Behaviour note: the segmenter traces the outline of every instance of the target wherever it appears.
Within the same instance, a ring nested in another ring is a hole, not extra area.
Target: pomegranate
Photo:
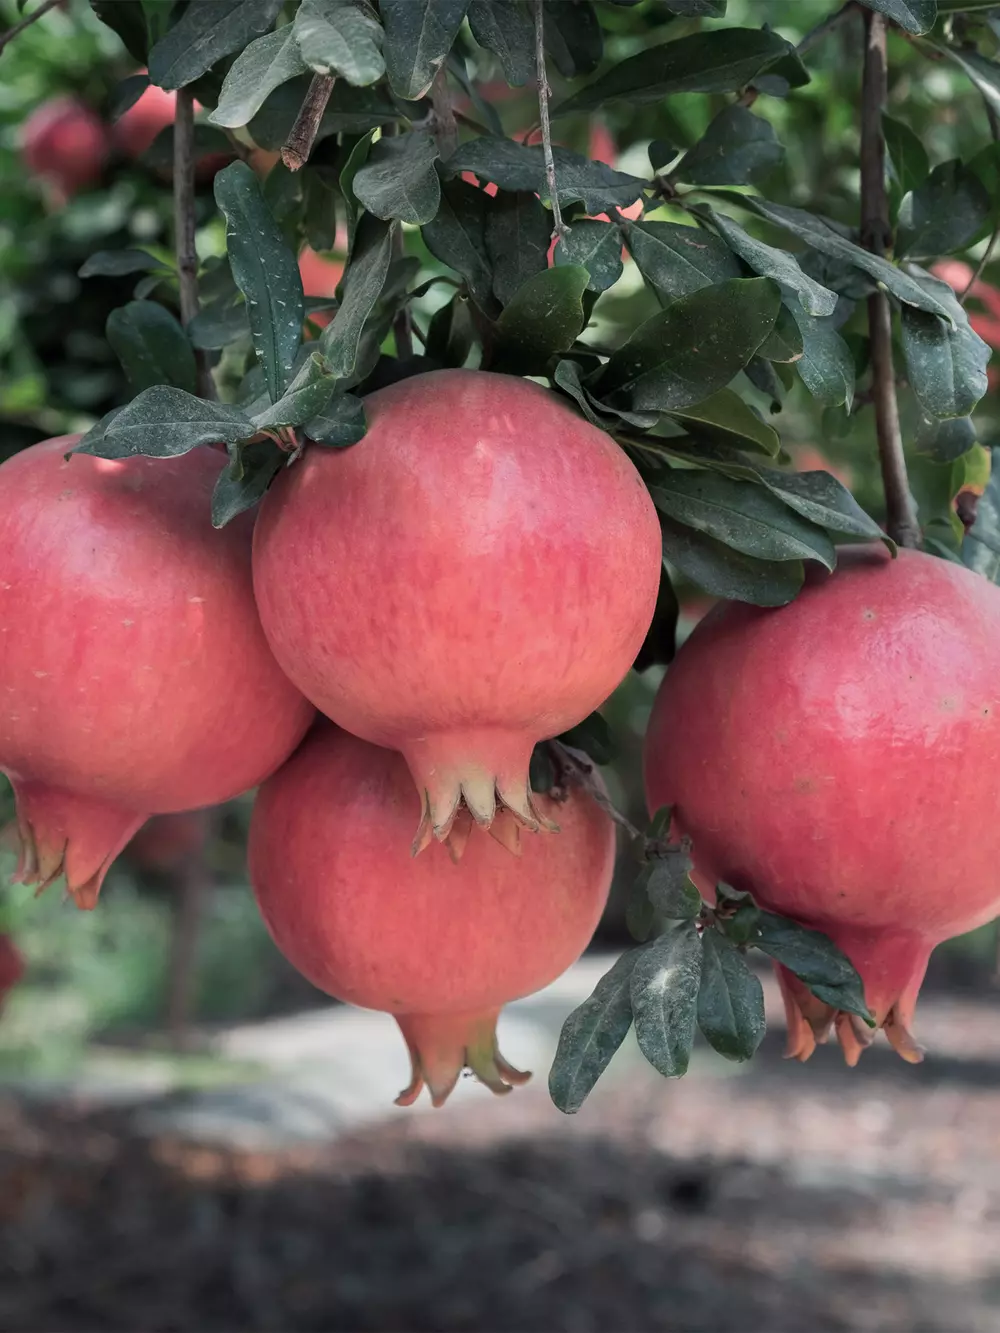
[[[1000,826],[989,816],[1000,796],[1000,589],[957,564],[903,549],[895,561],[880,547],[844,551],[834,575],[811,577],[797,601],[778,611],[722,603],[696,628],[670,668],[656,700],[646,740],[645,781],[650,810],[672,805],[677,831],[693,840],[692,855],[702,884],[721,881],[752,893],[761,906],[823,932],[850,958],[863,980],[868,1007],[904,1060],[922,1058],[909,1029],[930,953],[935,944],[986,922],[1000,912]],[[848,1063],[853,1065],[873,1035],[864,1023],[817,1000],[788,971],[778,968],[789,1020],[789,1054],[804,1061],[835,1024]]]
[[[0,933],[0,1011],[7,995],[20,981],[24,975],[25,967],[24,961],[11,936],[6,933]]]
[[[79,99],[67,96],[53,99],[39,106],[28,118],[23,126],[21,142],[22,156],[28,172],[44,181],[54,192],[58,201],[63,202],[78,191],[96,183],[101,176],[108,154],[107,132],[97,114]]]
[[[330,718],[360,737],[404,752],[423,802],[414,851],[449,837],[460,808],[487,829],[499,802],[531,831],[555,826],[529,793],[527,774],[533,745],[578,723],[611,693],[632,663],[652,618],[661,570],[660,531],[651,499],[633,465],[612,440],[538,385],[506,376],[460,369],[413,376],[367,397],[368,435],[358,447],[344,451],[314,449],[279,477],[263,501],[254,541],[254,586],[265,634],[290,679]],[[507,820],[496,831],[509,836]]]
[[[0,466],[0,767],[14,786],[21,850],[17,879],[43,887],[63,873],[79,907],[94,907],[107,867],[148,816],[223,802],[259,782],[285,759],[307,729],[313,710],[278,669],[261,631],[251,594],[250,523],[238,521],[217,532],[205,521],[211,493],[225,456],[206,448],[180,458],[109,461],[82,455],[64,456],[79,437],[61,437],[19,452]]]
[[[538,807],[560,821],[561,837],[533,840],[517,861],[481,832],[473,829],[462,861],[456,864],[439,845],[415,861],[408,852],[420,803],[402,757],[321,722],[299,750],[260,790],[252,816],[249,840],[250,876],[264,920],[281,952],[318,988],[350,1003],[394,1014],[410,1051],[413,1077],[397,1103],[411,1105],[426,1082],[435,1106],[443,1104],[465,1066],[497,1094],[528,1079],[504,1060],[497,1047],[496,1026],[502,1004],[544,987],[572,964],[585,948],[600,917],[612,878],[615,844],[613,825],[590,797],[575,789],[561,805],[537,795]]]

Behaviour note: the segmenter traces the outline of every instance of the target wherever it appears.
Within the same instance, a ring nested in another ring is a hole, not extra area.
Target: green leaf
[[[753,945],[783,965],[796,976],[823,1002],[861,1017],[874,1026],[864,995],[862,982],[852,963],[825,934],[766,911],[760,911],[757,928],[752,940]]]
[[[112,311],[106,322],[106,337],[121,361],[131,388],[138,393],[155,385],[172,385],[193,394],[196,390],[196,367],[193,349],[176,317],[163,306],[151,301],[134,301]]]
[[[349,0],[302,0],[293,24],[301,56],[310,69],[322,74],[342,77],[352,86],[365,86],[376,82],[386,70],[382,54],[383,31],[374,13],[366,4],[357,4]]]
[[[501,191],[486,215],[484,238],[489,261],[493,271],[493,290],[500,303],[506,305],[522,285],[531,277],[546,270],[550,231],[550,217],[534,193]]]
[[[348,378],[354,371],[357,363],[359,345],[365,325],[386,283],[391,255],[393,224],[388,224],[365,213],[358,226],[351,258],[342,280],[340,307],[333,321],[324,331],[319,343],[319,349],[336,378]]]
[[[602,292],[613,286],[623,272],[621,232],[618,227],[608,222],[585,219],[574,223],[571,229],[556,244],[554,259],[556,265],[580,265],[587,269],[589,276],[588,290]]]
[[[141,0],[142,7],[146,24],[149,45],[153,46],[163,37],[168,29],[170,16],[174,6],[175,0]]]
[[[931,43],[935,49],[950,58],[968,77],[994,112],[1000,114],[1000,65],[975,51],[964,47],[960,48],[941,43]]]
[[[753,355],[773,326],[780,304],[780,289],[765,278],[731,280],[684,296],[639,326],[623,347],[610,358],[594,389],[603,400],[624,401],[635,411],[676,411],[701,401],[725,386]]]
[[[913,278],[927,291],[936,297],[950,318],[950,325],[931,315],[904,306],[901,317],[902,343],[910,383],[926,415],[941,418],[965,416],[984,395],[988,387],[986,370],[991,354],[990,346],[971,328],[967,314],[949,285],[925,272],[913,268]]]
[[[558,740],[564,745],[581,751],[601,767],[612,762],[616,755],[617,751],[611,729],[602,715],[598,712],[593,712],[580,723],[558,736]]]
[[[937,17],[937,0],[860,0],[870,9],[883,14],[908,32],[918,35],[928,32],[934,25]]]
[[[760,606],[783,606],[792,601],[801,589],[804,579],[804,567],[801,561],[771,562],[750,557],[703,533],[660,515],[664,557],[689,580],[710,595]]]
[[[639,1048],[647,1059],[664,1077],[680,1077],[687,1071],[695,1033],[698,992],[701,978],[702,951],[700,938],[693,922],[685,921],[667,931],[651,944],[638,951],[631,978],[631,1002]]]
[[[726,108],[713,119],[703,136],[671,172],[672,178],[695,185],[748,184],[756,175],[780,162],[785,152],[770,123],[755,115],[737,103]]]
[[[807,313],[797,301],[790,301],[787,306],[802,335],[803,353],[794,366],[811,395],[824,405],[850,407],[853,401],[856,377],[855,365],[850,349],[835,327],[834,317],[818,318]]]
[[[622,955],[600,980],[589,998],[569,1015],[563,1026],[549,1078],[549,1092],[555,1106],[568,1115],[578,1111],[623,1042],[632,1024],[631,979],[642,950],[632,950]]]
[[[665,8],[678,16],[691,17],[724,17],[726,12],[727,0],[664,0]]]
[[[360,137],[348,154],[347,159],[339,175],[340,194],[346,208],[348,229],[348,253],[353,247],[354,236],[359,218],[363,210],[354,193],[353,185],[357,174],[367,161],[373,145],[375,130],[373,129]]]
[[[522,86],[535,76],[535,37],[533,24],[524,7],[515,0],[471,0],[468,10],[468,20],[472,34],[478,44],[491,51],[499,58],[507,84],[514,86]]]
[[[697,1008],[698,1026],[713,1049],[731,1061],[744,1061],[753,1057],[766,1030],[763,993],[760,981],[750,970],[741,951],[730,941],[713,930],[706,930],[702,937],[703,957]]]
[[[669,413],[687,427],[723,444],[737,443],[741,447],[748,447],[773,457],[780,452],[781,445],[778,433],[731,389],[721,389],[710,397],[697,404]]]
[[[282,6],[282,0],[192,0],[178,22],[150,52],[148,64],[150,80],[155,84],[166,89],[175,89],[185,86],[202,76],[220,59],[244,48],[271,27]]]
[[[867,274],[883,285],[902,302],[938,314],[952,322],[952,315],[944,304],[910,276],[888,261],[863,249],[844,237],[823,219],[798,208],[773,203],[760,197],[726,192],[720,196],[733,204],[750,210],[798,236],[821,254],[843,261]]]
[[[775,495],[761,485],[732,479],[714,472],[672,470],[660,474],[649,490],[657,508],[670,518],[707,534],[743,553],[758,559],[775,561],[815,559],[831,571],[837,562],[834,547],[824,530],[794,513]]]
[[[977,175],[957,159],[937,166],[924,183],[905,196],[899,210],[896,256],[935,258],[964,248],[978,235],[991,213],[991,198]]]
[[[850,492],[830,473],[822,470],[800,473],[783,472],[765,467],[758,467],[758,472],[766,487],[790,508],[811,522],[838,536],[866,540],[884,540],[884,534],[879,526],[861,507]]]
[[[928,156],[922,142],[908,125],[883,113],[882,125],[886,149],[893,175],[903,195],[922,185],[929,175],[930,167]]]
[[[172,272],[163,261],[143,250],[130,248],[121,250],[105,251],[98,251],[88,257],[78,271],[78,276],[85,278],[93,276],[121,276],[139,272],[149,272],[160,270],[166,275]]]
[[[453,298],[437,310],[430,320],[426,345],[426,355],[432,360],[445,367],[463,367],[475,342],[475,332],[470,312],[468,299],[463,293],[456,293]]]
[[[990,480],[978,502],[975,522],[964,538],[961,550],[962,561],[969,568],[996,584],[1000,583],[1000,460],[995,449],[990,451],[992,460]]]
[[[194,348],[206,350],[221,350],[237,339],[250,336],[246,305],[242,302],[222,301],[207,305],[197,314],[188,326],[187,333]]]
[[[90,0],[90,7],[100,20],[118,34],[129,53],[140,63],[146,63],[148,48],[148,32],[145,16],[139,3],[122,3],[122,0]]]
[[[645,867],[631,884],[626,902],[625,915],[625,923],[631,937],[641,944],[648,940],[656,924],[655,912],[646,892]]]
[[[316,144],[337,133],[361,135],[373,127],[393,122],[399,118],[399,110],[386,85],[382,84],[364,88],[354,88],[345,81],[336,81],[318,128]],[[273,91],[247,128],[258,147],[278,151],[286,141],[310,86],[310,76],[304,75],[281,85]]]
[[[544,203],[549,197],[543,150],[540,145],[527,145],[508,139],[480,136],[461,145],[443,165],[443,170],[452,177],[464,171],[472,172],[481,180],[492,181],[502,189],[537,193]],[[582,203],[587,213],[599,213],[613,207],[626,207],[640,198],[648,182],[558,146],[553,149],[559,202],[565,207],[576,202]]]
[[[672,300],[711,285],[742,277],[744,271],[728,246],[712,233],[702,228],[665,222],[628,222],[622,224],[627,246],[644,279],[660,292]]]
[[[801,332],[788,307],[788,302],[782,303],[773,329],[759,349],[758,354],[770,361],[788,365],[795,363],[802,357],[804,349]]]
[[[544,24],[543,31],[546,50],[555,63],[560,74],[566,79],[592,73],[601,61],[604,48],[601,26],[591,0],[544,0]]]
[[[434,218],[440,202],[441,188],[434,164],[439,155],[436,143],[429,133],[411,132],[399,136],[384,137],[372,146],[365,163],[356,172],[353,182],[354,196],[376,217],[386,221],[394,219],[421,226]]]
[[[284,427],[297,427],[323,413],[332,398],[336,384],[336,380],[320,354],[312,352],[281,398],[253,417],[254,426],[258,431],[278,429]]]
[[[926,455],[938,463],[952,463],[966,453],[977,442],[977,431],[970,417],[960,417],[945,420],[923,419],[918,428],[914,444],[917,452]]]
[[[504,309],[496,324],[495,365],[511,373],[538,373],[549,357],[570,347],[582,329],[585,319],[581,298],[589,280],[587,270],[581,267],[564,266],[540,272],[523,284]]]
[[[679,615],[678,599],[667,570],[663,567],[652,621],[643,644],[632,665],[634,670],[640,673],[655,665],[668,665],[676,654],[676,632]]]
[[[152,457],[173,457],[185,454],[198,445],[237,442],[250,438],[255,430],[252,421],[236,407],[197,398],[177,388],[162,385],[146,389],[121,410],[99,434],[88,433],[74,451],[114,459],[142,455]]]
[[[260,501],[271,483],[286,461],[286,455],[272,440],[249,442],[240,448],[238,458],[232,461],[220,475],[213,490],[211,514],[213,528],[220,529],[238,515],[250,509]]]
[[[813,316],[827,316],[832,314],[837,304],[837,294],[827,289],[803,272],[795,258],[790,253],[765,244],[752,237],[732,219],[707,208],[705,212],[731,249],[756,273],[772,279],[795,293],[803,309]]]
[[[409,100],[418,100],[424,96],[447,57],[464,19],[470,0],[381,0],[380,10],[385,32],[383,53],[390,84],[397,96]]]
[[[196,122],[194,126],[193,155],[196,163],[208,157],[224,156],[228,159],[233,157],[232,145],[222,131],[206,123]],[[172,173],[174,154],[174,127],[172,123],[159,132],[153,142],[141,155],[141,163],[150,170]]]
[[[485,314],[494,314],[496,307],[493,298],[493,273],[486,242],[486,226],[488,214],[494,202],[484,191],[458,179],[443,184],[441,205],[435,218],[422,228],[422,236],[432,255],[462,276],[474,301]]]
[[[300,53],[292,25],[287,25],[250,43],[240,54],[226,75],[217,106],[207,119],[211,124],[233,128],[245,126],[259,110],[274,89],[305,72],[308,68]]]
[[[703,907],[701,896],[690,877],[691,859],[683,850],[671,848],[652,861],[640,874],[644,889],[653,907],[660,918],[668,920],[697,920]]]
[[[554,116],[592,111],[608,102],[626,100],[633,105],[655,102],[678,93],[720,93],[737,91],[752,83],[755,77],[777,61],[795,53],[789,43],[771,31],[735,27],[696,34],[646,49],[618,63],[588,86],[554,109]],[[809,79],[800,65],[801,74],[794,82],[799,87]]]
[[[117,122],[139,99],[150,85],[149,77],[145,74],[130,75],[118,83],[112,92],[108,109],[108,119],[113,123]]]
[[[348,394],[341,394],[336,397],[322,413],[306,422],[303,427],[303,434],[317,445],[333,448],[349,447],[363,439],[367,428],[363,400]]]

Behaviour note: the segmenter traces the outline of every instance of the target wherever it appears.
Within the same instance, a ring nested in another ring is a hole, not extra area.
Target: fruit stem
[[[534,0],[535,53],[539,111],[547,185],[553,216],[553,226],[552,237],[557,240],[562,239],[569,230],[563,220],[557,189],[556,172],[551,135],[549,108],[551,90],[548,80],[544,42],[544,0]]]
[[[186,329],[199,312],[198,279],[198,264],[196,247],[194,121],[194,95],[189,87],[179,89],[176,96],[173,153],[173,190],[175,245],[178,276],[181,323]],[[195,351],[199,393],[203,398],[215,399],[214,386],[204,352]]]
[[[919,547],[921,536],[915,505],[910,492],[900,427],[893,362],[891,312],[887,295],[879,289],[867,299],[872,371],[872,389],[878,447],[886,505],[886,527],[889,536],[902,547]],[[865,8],[861,125],[861,241],[867,250],[883,256],[892,239],[885,185],[885,144],[882,126],[882,113],[887,93],[886,25],[884,15]]]

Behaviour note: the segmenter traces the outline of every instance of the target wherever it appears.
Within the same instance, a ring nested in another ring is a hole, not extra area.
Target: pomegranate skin
[[[99,181],[108,155],[108,135],[102,121],[90,107],[73,97],[59,97],[44,103],[29,116],[23,127],[21,143],[22,155],[26,168],[32,175],[49,182],[62,200]]]
[[[612,823],[591,799],[577,790],[558,806],[546,797],[535,797],[543,809],[557,816],[563,831],[558,838],[528,838],[518,859],[481,831],[472,829],[461,861],[453,861],[444,847],[435,844],[420,858],[410,856],[410,839],[420,803],[403,758],[321,722],[294,756],[259,790],[248,835],[250,876],[263,918],[280,951],[318,988],[349,1003],[394,1014],[410,1049],[414,1076],[399,1101],[409,1105],[427,1082],[435,1105],[442,1105],[466,1065],[497,1094],[525,1079],[498,1055],[495,1027],[503,1003],[543,988],[571,965],[586,947],[603,911],[613,871],[615,840]]]
[[[676,829],[691,839],[700,888],[722,881],[753,893],[760,905],[826,933],[851,959],[863,980],[868,1005],[898,1052],[911,1061],[921,1057],[908,1029],[931,949],[939,942],[983,924],[1000,912],[1000,828],[992,816],[1000,797],[1000,589],[960,565],[904,549],[894,562],[881,547],[842,551],[834,575],[813,577],[791,606],[773,611],[732,604],[719,605],[699,624],[669,670],[654,705],[644,750],[648,808],[673,807]],[[865,1025],[816,1000],[800,982],[779,967],[789,1021],[789,1054],[805,1060],[834,1023],[848,1062],[854,1064],[873,1035]]]
[[[631,667],[653,615],[661,565],[661,537],[654,507],[640,477],[619,446],[549,392],[524,380],[478,371],[448,370],[411,377],[367,397],[368,435],[350,451],[309,450],[301,463],[281,474],[263,501],[254,539],[254,583],[261,619],[275,655],[296,685],[332,720],[366,740],[403,751],[424,802],[414,850],[449,837],[461,805],[482,827],[490,827],[498,802],[530,830],[550,826],[529,793],[527,774],[533,745],[576,724],[605,700]]]
[[[108,865],[148,816],[220,803],[255,785],[284,761],[308,727],[314,711],[282,674],[266,644],[252,598],[250,559],[251,522],[235,522],[219,533],[206,521],[212,488],[225,459],[215,450],[200,449],[182,458],[111,461],[67,453],[79,436],[46,441],[11,457],[0,469],[0,767],[13,783],[22,847],[18,878],[43,886],[63,873],[79,906],[93,907]]]

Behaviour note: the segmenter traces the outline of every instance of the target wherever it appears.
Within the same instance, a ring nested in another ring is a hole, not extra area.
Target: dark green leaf
[[[938,419],[966,417],[985,394],[988,386],[986,369],[991,356],[991,348],[965,321],[953,330],[937,316],[904,305],[901,314],[902,344],[910,383],[925,415]]]
[[[795,364],[795,368],[812,396],[827,406],[845,406],[850,409],[854,396],[856,372],[850,349],[835,327],[834,317],[818,318],[807,313],[797,301],[790,301],[788,307],[800,330],[803,344],[803,354]]]
[[[399,110],[385,84],[356,89],[344,81],[336,81],[318,129],[316,144],[333,134],[342,133],[350,135],[362,134],[373,127],[398,120]],[[278,152],[287,139],[309,88],[310,78],[307,74],[285,83],[273,91],[247,127],[255,143],[263,148]]]
[[[365,3],[357,4],[350,0],[302,0],[293,24],[300,52],[308,67],[319,73],[341,77],[354,86],[365,86],[376,82],[386,70],[381,51],[383,34],[374,12]]]
[[[651,944],[638,951],[631,978],[631,1003],[639,1047],[646,1059],[665,1077],[680,1077],[687,1071],[695,1033],[698,993],[701,975],[702,951],[700,938],[693,922],[687,921],[671,928]]]
[[[187,453],[198,445],[236,442],[251,438],[255,429],[251,420],[238,408],[221,403],[202,400],[174,387],[157,386],[144,391],[116,415],[97,438],[89,433],[74,451],[114,459],[141,455],[153,457],[173,457]]]
[[[581,751],[599,765],[603,766],[612,762],[617,752],[610,726],[599,712],[593,712],[580,723],[559,736],[558,740],[564,745]]]
[[[532,791],[545,794],[551,791],[557,781],[557,774],[551,746],[546,742],[541,742],[534,747],[529,765],[529,784]]]
[[[603,406],[592,399],[582,380],[583,373],[579,364],[573,360],[566,359],[558,362],[552,376],[553,383],[572,398],[588,421],[602,429],[606,427],[607,417],[603,417],[599,409]]]
[[[723,444],[737,443],[741,447],[750,447],[756,452],[762,452],[774,458],[780,451],[781,445],[778,433],[732,390],[723,389],[701,402],[670,413],[687,427]]]
[[[502,304],[507,304],[526,280],[547,269],[547,254],[550,236],[550,218],[534,193],[501,191],[486,216],[485,245],[493,273],[493,291]]]
[[[90,0],[90,7],[100,20],[118,34],[129,53],[140,63],[145,63],[149,49],[147,24],[141,5],[135,0],[131,3],[123,3],[123,0]]]
[[[961,554],[963,563],[995,584],[1000,583],[1000,458],[994,448],[991,452],[992,461],[990,480],[978,502],[975,522],[963,539]]]
[[[755,946],[783,965],[803,982],[818,999],[835,1007],[858,1015],[873,1025],[860,978],[852,963],[826,935],[766,911],[760,911],[757,929],[752,941]]]
[[[758,472],[765,485],[790,508],[811,522],[840,537],[867,540],[884,540],[884,534],[877,524],[861,507],[849,491],[829,472],[822,470],[799,473],[782,472],[771,468],[759,467]]]
[[[156,270],[163,270],[165,275],[171,272],[166,264],[144,250],[136,249],[124,249],[113,251],[98,251],[91,255],[79,269],[79,277],[84,278],[95,276],[120,276],[138,272],[150,272]]]
[[[701,401],[723,388],[754,354],[773,326],[780,304],[780,289],[766,278],[732,280],[683,296],[640,326],[608,362],[594,389],[601,398],[616,402],[625,399],[632,410],[659,411],[677,410]]]
[[[651,862],[641,874],[646,894],[659,917],[668,920],[698,920],[703,905],[701,897],[690,877],[691,863],[690,857],[679,848],[671,848]]]
[[[768,562],[747,556],[705,534],[661,516],[664,557],[679,571],[709,595],[764,606],[782,606],[791,602],[801,589],[804,579],[804,567],[801,561]]]
[[[258,431],[300,426],[323,413],[330,402],[337,381],[319,353],[313,353],[308,358],[281,398],[253,417],[254,425]]]
[[[603,38],[601,26],[591,0],[544,0],[543,34],[546,50],[553,60],[560,74],[566,79],[592,73],[600,63],[603,53]]]
[[[793,53],[793,48],[777,34],[763,29],[729,28],[696,34],[644,50],[618,63],[588,86],[556,108],[554,115],[591,111],[611,101],[626,100],[634,105],[658,101],[677,93],[733,92],[743,88],[776,61]],[[803,69],[795,86],[808,82],[808,76]]]
[[[797,323],[785,302],[779,310],[776,322],[771,332],[760,348],[757,354],[771,361],[789,365],[798,362],[803,355],[804,347],[802,336]],[[797,299],[793,298],[797,306]]]
[[[337,378],[348,378],[357,366],[360,339],[366,322],[381,294],[387,278],[391,254],[393,226],[366,214],[358,225],[351,259],[342,281],[341,303],[335,319],[324,331],[318,348]]]
[[[282,7],[282,0],[191,0],[179,21],[151,51],[149,57],[149,76],[152,82],[164,88],[175,89],[189,84],[204,74],[220,59],[246,47],[250,41],[268,30]]]
[[[759,911],[748,894],[738,894],[723,883],[717,886],[717,899],[721,899],[729,906],[735,904],[734,909],[716,918],[716,926],[722,932],[726,939],[737,945],[742,946],[750,942],[757,928]]]
[[[619,1048],[632,1025],[631,983],[633,970],[643,951],[634,949],[622,955],[599,982],[591,996],[568,1016],[563,1026],[549,1079],[549,1090],[553,1103],[564,1113],[571,1114],[578,1111]]]
[[[795,258],[788,252],[765,244],[752,237],[731,218],[707,208],[706,213],[731,249],[756,273],[772,279],[795,293],[805,311],[815,316],[827,316],[832,314],[837,304],[837,295],[820,284],[803,272]]]
[[[233,158],[232,146],[222,131],[206,123],[198,122],[194,125],[193,154],[196,163],[206,158],[222,156]],[[174,153],[174,125],[169,125],[158,133],[153,142],[141,155],[142,164],[151,170],[172,172]]]
[[[631,884],[626,904],[625,915],[626,926],[633,939],[640,943],[645,943],[649,938],[656,923],[655,912],[646,892],[645,867]]]
[[[643,644],[633,664],[633,669],[642,672],[655,665],[667,665],[673,660],[676,649],[676,630],[679,613],[678,599],[665,566],[661,571],[660,583],[652,621]]]
[[[390,83],[394,92],[405,100],[417,100],[424,96],[447,57],[464,19],[470,0],[381,0],[380,10],[385,30],[384,57]]]
[[[692,427],[690,435],[665,437],[647,435],[645,446],[647,453],[653,449],[664,458],[678,458],[694,464],[700,468],[718,472],[727,477],[754,482],[760,482],[759,464],[732,444],[721,443],[723,436],[713,439],[711,433],[689,422]],[[655,484],[656,477],[652,476],[649,481]]]
[[[946,55],[963,70],[995,113],[1000,114],[1000,65],[975,51],[967,48],[934,43],[935,48]]]
[[[250,333],[246,306],[242,301],[236,302],[225,301],[207,305],[195,316],[188,327],[187,332],[193,346],[198,349],[211,350],[221,350],[241,337],[249,337]]]
[[[701,139],[684,157],[671,173],[672,177],[696,185],[748,184],[758,173],[781,162],[784,151],[769,123],[737,103],[726,108],[715,117]]]
[[[542,146],[483,136],[463,143],[442,167],[452,177],[466,171],[474,173],[479,179],[494,182],[502,189],[537,193],[544,203],[549,197]],[[582,203],[587,213],[598,213],[613,207],[626,207],[639,199],[648,183],[641,178],[626,174],[561,147],[555,147],[553,151],[559,200],[563,207],[575,202]]]
[[[883,14],[908,32],[918,35],[928,32],[934,25],[937,15],[937,0],[861,0],[868,8]]]
[[[148,74],[136,74],[123,79],[115,88],[112,93],[108,111],[108,118],[113,123],[120,119],[139,99],[150,85]]]
[[[702,935],[703,957],[697,1009],[698,1025],[712,1048],[729,1060],[744,1061],[752,1058],[763,1038],[766,1029],[762,984],[749,968],[741,951],[731,941],[709,929]]]
[[[307,71],[308,67],[301,55],[292,25],[287,25],[250,43],[240,54],[226,75],[217,106],[207,119],[214,125],[235,128],[245,126],[259,110],[274,89]]]
[[[216,175],[214,185],[216,202],[226,217],[228,254],[234,280],[246,298],[246,308],[255,351],[263,368],[272,402],[280,398],[289,380],[301,339],[304,311],[302,284],[295,255],[288,249],[282,233],[265,204],[257,178],[247,163],[235,162]]]
[[[909,126],[883,113],[882,118],[883,133],[890,166],[901,193],[906,194],[923,184],[930,171],[928,155],[921,141]]]
[[[131,388],[136,392],[158,385],[172,385],[193,394],[196,390],[196,367],[193,349],[177,319],[163,306],[151,301],[134,301],[112,311],[106,322],[106,335],[123,366]]]
[[[427,356],[441,365],[448,367],[463,367],[475,342],[475,332],[470,311],[468,298],[461,293],[457,293],[452,299],[436,311],[429,324],[426,346]]]
[[[493,52],[500,60],[506,81],[512,86],[521,86],[535,75],[535,38],[533,24],[524,6],[517,0],[471,0],[468,10],[468,20],[473,36],[479,45]]]
[[[977,175],[957,159],[937,166],[927,179],[903,199],[899,212],[896,251],[899,256],[935,258],[964,248],[978,235],[991,212],[991,198]]]
[[[556,265],[575,264],[586,268],[590,276],[588,287],[592,292],[603,292],[613,285],[622,274],[622,236],[618,227],[608,222],[585,219],[574,223],[571,229],[557,243],[554,256]]]
[[[373,144],[375,130],[373,129],[360,137],[348,154],[347,159],[339,175],[340,192],[346,209],[348,229],[348,252],[353,246],[354,236],[360,214],[363,210],[354,193],[353,184],[357,174],[368,160]]]
[[[486,227],[488,214],[495,202],[483,191],[458,179],[443,184],[441,205],[435,218],[422,228],[422,234],[431,254],[463,276],[474,302],[487,314],[492,314],[496,308],[492,297],[493,274],[486,243]]]
[[[950,463],[962,456],[976,443],[977,437],[976,427],[968,416],[942,420],[923,418],[916,434],[915,445],[917,452],[925,454],[938,463]]]
[[[743,276],[744,271],[728,246],[712,233],[702,228],[665,222],[627,222],[623,227],[627,246],[644,279],[670,299],[686,295],[701,288]]]
[[[529,279],[513,297],[500,316],[496,326],[495,365],[511,373],[538,373],[550,356],[569,348],[583,328],[585,318],[581,299],[589,278],[585,268],[567,266],[545,270]]]
[[[668,517],[713,537],[738,551],[757,559],[773,561],[815,559],[832,571],[836,562],[834,547],[824,530],[794,513],[775,495],[760,485],[731,479],[718,473],[686,470],[661,473],[650,491],[657,508]]]
[[[220,529],[238,515],[248,510],[258,503],[285,462],[286,455],[272,440],[248,442],[239,449],[239,457],[228,465],[219,476],[213,491],[211,514],[213,527]]]
[[[175,0],[141,0],[147,28],[148,42],[151,47],[156,44],[167,31],[171,14],[174,7]]]
[[[334,448],[345,448],[358,442],[364,437],[367,428],[363,400],[348,394],[341,394],[334,399],[322,414],[307,421],[303,427],[303,434],[317,445]]]
[[[357,170],[353,182],[354,196],[375,216],[387,221],[395,218],[408,223],[421,225],[431,221],[437,213],[441,194],[440,182],[434,164],[438,157],[437,145],[431,135],[423,132],[411,132],[399,136],[384,137],[372,146],[364,165]]]
[[[726,12],[727,0],[664,0],[665,8],[678,16],[689,17],[724,17]]]

